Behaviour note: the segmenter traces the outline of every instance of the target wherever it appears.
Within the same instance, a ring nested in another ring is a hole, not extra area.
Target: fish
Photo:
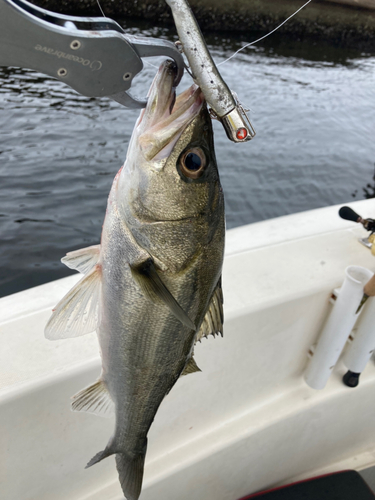
[[[72,397],[72,409],[104,416],[115,415],[115,429],[106,446],[89,461],[89,467],[114,454],[122,490],[127,500],[137,500],[141,492],[148,432],[160,405],[180,376],[200,371],[193,356],[196,342],[211,334],[215,336],[223,333],[223,298],[221,280],[225,234],[224,199],[214,149],[212,124],[203,94],[195,83],[177,97],[174,85],[176,70],[173,62],[167,61],[161,65],[150,87],[147,106],[141,112],[129,143],[126,160],[114,179],[108,200],[100,244],[67,253],[61,262],[85,275],[57,305],[45,329],[45,337],[51,340],[80,336],[97,330],[103,367],[99,379]]]

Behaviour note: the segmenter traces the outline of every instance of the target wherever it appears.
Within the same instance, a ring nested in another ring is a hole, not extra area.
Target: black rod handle
[[[342,206],[339,211],[339,215],[341,218],[355,222],[360,222],[361,218],[356,212],[349,207],[347,206]]]

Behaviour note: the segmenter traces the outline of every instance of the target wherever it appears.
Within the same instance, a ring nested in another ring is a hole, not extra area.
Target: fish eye
[[[196,179],[200,177],[203,173],[205,169],[206,165],[206,156],[201,148],[195,147],[184,152],[180,159],[180,165],[181,173],[185,176],[191,179]]]

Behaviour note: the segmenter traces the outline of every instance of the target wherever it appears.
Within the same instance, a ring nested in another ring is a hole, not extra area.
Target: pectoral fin
[[[169,291],[158,274],[152,259],[151,258],[140,264],[130,266],[133,277],[143,291],[144,295],[154,302],[163,302],[181,323],[190,328],[195,330],[196,328],[194,324]]]
[[[203,321],[199,330],[196,338],[196,342],[209,335],[213,335],[214,337],[220,333],[223,337],[223,323],[224,319],[223,308],[223,297],[221,283],[221,279],[220,279],[211,299],[210,303]]]

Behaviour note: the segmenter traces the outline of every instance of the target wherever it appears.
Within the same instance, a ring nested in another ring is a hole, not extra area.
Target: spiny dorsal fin
[[[87,412],[106,417],[111,417],[114,413],[114,403],[103,381],[101,379],[90,386],[82,390],[73,396],[71,405],[72,411],[77,411]]]
[[[56,306],[50,319],[45,328],[45,337],[50,340],[54,340],[77,337],[95,331],[97,324],[98,311],[101,280],[99,266],[95,266],[92,270],[71,289]]]
[[[189,360],[180,376],[183,376],[191,373],[200,372],[201,370],[197,365],[193,357],[193,355]]]
[[[223,323],[224,319],[223,308],[223,297],[221,285],[221,278],[214,292],[207,311],[196,338],[196,342],[209,335],[213,335],[214,337],[220,333],[223,337]]]
[[[100,254],[100,245],[96,245],[70,252],[68,252],[61,260],[62,264],[63,263],[68,267],[76,270],[83,274],[87,274],[98,262]]]
[[[151,258],[137,265],[131,265],[130,267],[133,277],[140,287],[145,296],[153,302],[163,302],[181,323],[190,328],[195,330],[196,328],[194,324],[169,291],[158,274],[152,259]]]

